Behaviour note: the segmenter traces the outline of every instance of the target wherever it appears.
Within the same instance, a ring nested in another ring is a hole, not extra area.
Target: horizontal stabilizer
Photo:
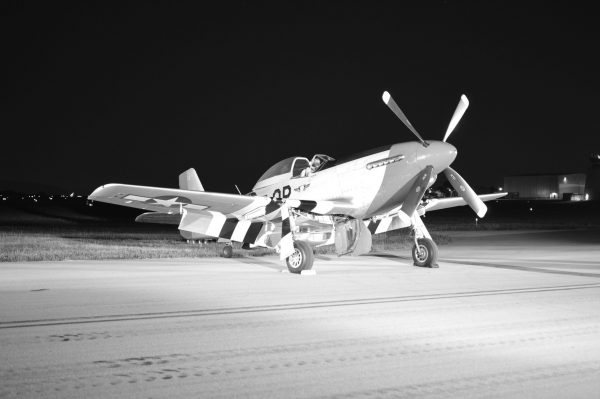
[[[184,190],[197,191],[205,191],[194,168],[190,168],[179,175],[179,188]]]

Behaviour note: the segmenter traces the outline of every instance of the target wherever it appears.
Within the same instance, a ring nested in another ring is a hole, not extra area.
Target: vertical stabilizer
[[[194,168],[190,168],[184,172],[179,175],[179,185],[180,189],[196,191],[205,191],[202,185]]]

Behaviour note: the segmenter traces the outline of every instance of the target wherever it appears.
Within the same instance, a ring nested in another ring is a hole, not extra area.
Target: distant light
[[[589,193],[586,193],[585,196],[585,200],[588,201],[589,199]]]
[[[550,195],[551,200],[552,199],[554,199],[558,198],[558,194],[556,192],[552,192]]]
[[[564,177],[563,180],[564,183],[567,183],[567,177]]]
[[[503,191],[503,187],[499,187],[499,191]]]
[[[529,210],[531,213],[533,210],[533,208],[530,207]]]

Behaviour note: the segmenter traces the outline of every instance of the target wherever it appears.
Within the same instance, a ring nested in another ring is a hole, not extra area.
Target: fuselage
[[[352,205],[353,210],[349,215],[355,218],[362,219],[386,213],[402,204],[419,172],[431,165],[433,170],[429,185],[433,184],[437,175],[453,162],[457,154],[456,148],[448,143],[432,140],[427,147],[418,142],[406,142],[378,148],[327,164],[324,168],[313,173],[308,171],[300,173],[302,165],[308,165],[308,159],[303,157],[290,158],[281,162],[281,170],[276,170],[274,175],[261,178],[253,188],[254,193],[264,196],[316,201],[325,200],[344,202]],[[286,163],[290,165],[285,173]]]

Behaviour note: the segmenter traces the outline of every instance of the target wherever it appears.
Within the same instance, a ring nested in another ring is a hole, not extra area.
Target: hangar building
[[[600,154],[596,153],[590,155],[590,160],[591,164],[587,172],[585,193],[586,193],[589,199],[600,200]]]
[[[586,173],[568,173],[566,174],[544,174],[524,175],[506,176],[504,179],[504,190],[520,198],[573,199],[585,199]],[[600,173],[600,167],[597,172]]]

